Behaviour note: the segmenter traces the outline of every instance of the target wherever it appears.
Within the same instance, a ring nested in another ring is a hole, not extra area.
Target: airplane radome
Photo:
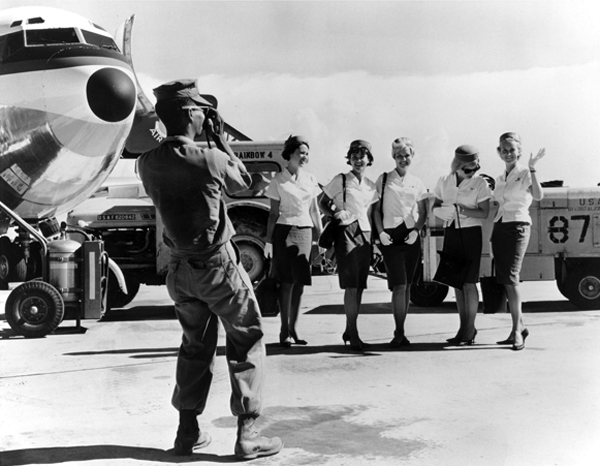
[[[0,200],[24,219],[43,219],[66,212],[90,196],[108,176],[118,161],[132,126],[136,105],[136,82],[132,67],[109,33],[82,16],[59,9],[43,7],[20,7],[0,11]]]

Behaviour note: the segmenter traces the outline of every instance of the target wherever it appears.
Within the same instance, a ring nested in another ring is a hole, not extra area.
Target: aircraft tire
[[[10,252],[12,249],[12,243],[8,237],[2,237],[0,240],[0,290],[8,290],[8,285],[10,280],[11,262],[11,256]]]
[[[13,331],[27,338],[41,338],[54,331],[63,319],[64,313],[64,304],[61,294],[51,285],[42,281],[35,280],[20,284],[10,293],[6,301],[5,310],[6,319]]]

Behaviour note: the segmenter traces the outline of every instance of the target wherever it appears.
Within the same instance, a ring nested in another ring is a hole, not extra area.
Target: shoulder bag
[[[320,236],[319,235],[318,246],[325,249],[329,249],[333,247],[337,228],[339,224],[339,220],[331,216],[326,223]],[[344,173],[341,173],[343,186],[343,207],[345,210],[346,194],[346,177]]]
[[[433,281],[458,289],[462,289],[470,267],[472,262],[472,260],[465,257],[457,256],[440,251],[438,251],[439,255],[439,263]],[[462,246],[464,251],[466,251],[462,235],[459,216],[458,207],[455,205],[457,213],[456,221],[458,222],[459,232]]]

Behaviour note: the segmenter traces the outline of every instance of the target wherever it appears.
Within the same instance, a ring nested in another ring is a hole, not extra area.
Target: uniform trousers
[[[222,323],[227,337],[225,351],[232,391],[230,402],[231,413],[235,416],[245,415],[259,416],[261,407],[261,387],[264,374],[264,363],[265,353],[260,313],[251,282],[232,245],[229,241],[210,255],[188,255],[181,257],[172,254],[166,282],[169,294],[175,305],[175,311],[183,331],[182,343],[178,355],[176,373],[176,384],[172,399],[173,406],[179,410],[195,410],[199,415],[204,410],[213,376],[213,369],[217,348],[219,319]]]

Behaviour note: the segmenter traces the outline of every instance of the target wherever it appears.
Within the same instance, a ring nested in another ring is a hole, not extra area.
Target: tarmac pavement
[[[522,283],[525,317],[530,333],[525,351],[516,352],[494,343],[509,336],[509,314],[478,314],[476,345],[468,347],[451,347],[444,341],[455,334],[458,320],[452,295],[442,305],[429,308],[411,307],[405,330],[413,345],[403,350],[391,350],[387,344],[392,337],[393,323],[385,280],[371,277],[359,322],[361,338],[372,346],[360,354],[343,345],[341,335],[346,325],[337,276],[318,276],[305,292],[297,333],[310,344],[284,349],[275,345],[279,331],[279,317],[264,317],[268,372],[264,387],[264,414],[258,421],[264,435],[282,437],[286,447],[276,456],[254,460],[252,464],[269,465],[552,466],[595,466],[600,464],[600,311],[580,311],[566,301],[551,282]],[[75,329],[75,321],[65,320],[53,334],[39,340],[16,337],[0,313],[0,465],[154,465],[192,463],[207,465],[238,462],[233,455],[236,420],[229,411],[230,388],[224,355],[222,330],[211,395],[205,413],[199,418],[200,426],[214,438],[211,445],[189,457],[173,457],[171,451],[178,418],[170,404],[180,332],[165,287],[142,287],[137,298],[123,310],[115,311],[100,321],[84,320],[82,332]],[[9,292],[1,291],[0,310]]]

